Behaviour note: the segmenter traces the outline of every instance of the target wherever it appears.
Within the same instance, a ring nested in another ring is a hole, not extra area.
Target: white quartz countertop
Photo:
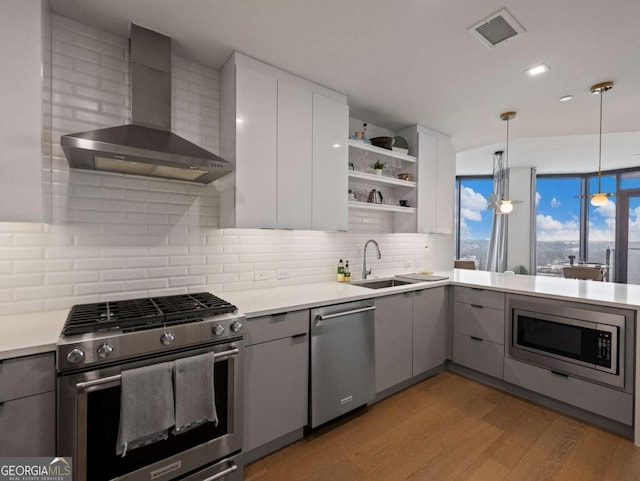
[[[0,360],[5,359],[54,351],[59,336],[69,311],[65,309],[45,312],[0,316]]]
[[[634,309],[640,309],[640,285],[629,285],[538,276],[512,275],[482,271],[457,270],[439,271],[434,274],[450,277],[446,280],[431,282],[418,282],[406,285],[380,289],[370,289],[352,284],[329,282],[283,286],[232,292],[215,293],[236,305],[249,319],[280,312],[318,307],[333,304],[373,298],[391,294],[447,285],[455,285],[504,291],[505,292]],[[45,312],[0,316],[0,360],[3,359],[53,351],[69,310],[57,310]]]

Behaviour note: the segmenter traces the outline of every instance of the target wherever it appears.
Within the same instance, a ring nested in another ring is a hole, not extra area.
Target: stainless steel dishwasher
[[[340,304],[311,310],[311,373],[310,414],[309,425],[314,428],[375,399],[374,326],[374,302],[370,300]]]

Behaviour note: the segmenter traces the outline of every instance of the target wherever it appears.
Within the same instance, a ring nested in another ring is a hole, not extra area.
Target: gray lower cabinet
[[[412,366],[413,306],[413,292],[409,292],[381,297],[375,299],[375,354],[376,394],[396,385],[411,378],[413,370]]]
[[[52,352],[38,355],[9,359],[0,361],[0,453],[4,456],[55,456],[55,358]]]
[[[303,428],[308,422],[308,408],[309,310],[293,312],[262,317],[248,320],[244,364],[244,452],[248,453],[269,443]],[[271,451],[266,450],[259,455],[265,455]]]
[[[503,380],[505,316],[504,306],[505,302],[505,293],[481,289],[461,287],[455,287],[453,297],[453,361],[458,364]]]
[[[443,364],[446,357],[446,347],[448,304],[448,292],[445,286],[375,298],[375,346],[376,394]]]
[[[448,291],[446,287],[438,287],[414,292],[413,303],[413,376],[418,375],[443,364],[446,357],[446,349],[448,306]]]
[[[603,416],[629,426],[633,425],[633,395],[573,377],[559,375],[549,370],[513,359],[505,358],[504,381],[520,386],[529,390]]]

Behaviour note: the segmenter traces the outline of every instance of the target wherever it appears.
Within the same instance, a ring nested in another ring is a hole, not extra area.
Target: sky
[[[580,199],[575,197],[580,194],[580,178],[560,177],[558,178],[537,178],[536,206],[537,236],[538,241],[578,241],[579,235]],[[487,199],[493,190],[493,181],[489,179],[479,179],[475,180],[462,180],[460,196],[461,239],[489,239],[493,212],[487,208]],[[589,204],[589,241],[612,241],[615,237],[615,223],[616,205],[614,197],[604,207],[595,207]],[[640,238],[640,202],[632,202],[630,206],[630,236]],[[602,191],[607,192],[615,192],[615,177],[604,175],[602,179]],[[591,178],[589,184],[590,193],[598,192],[597,178]]]

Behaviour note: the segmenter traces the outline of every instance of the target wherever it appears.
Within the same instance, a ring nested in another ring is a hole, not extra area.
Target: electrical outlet
[[[277,272],[277,279],[279,280],[288,279],[289,277],[289,273],[288,269],[278,269]]]
[[[266,271],[255,271],[254,278],[255,282],[256,281],[266,280],[268,277],[268,272]]]

